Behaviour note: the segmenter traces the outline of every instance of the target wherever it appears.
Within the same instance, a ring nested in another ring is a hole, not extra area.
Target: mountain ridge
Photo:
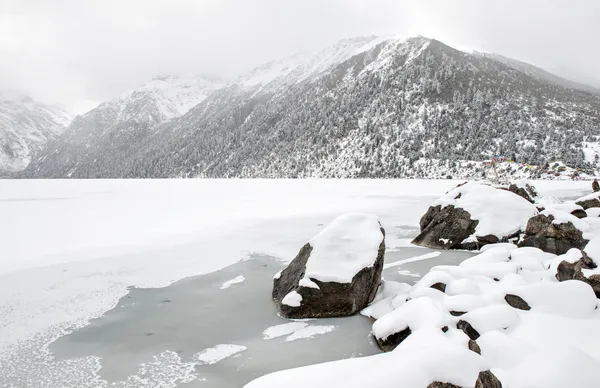
[[[435,40],[422,37],[402,38],[367,37],[343,42],[312,57],[301,57],[271,62],[213,90],[200,102],[184,114],[149,125],[134,136],[122,136],[128,129],[120,125],[113,136],[96,136],[92,150],[83,149],[74,135],[65,134],[23,173],[24,177],[283,177],[415,177],[415,163],[423,158],[433,160],[464,161],[489,159],[501,143],[506,152],[532,164],[542,164],[562,159],[574,167],[592,167],[589,154],[583,152],[584,144],[598,142],[600,120],[600,96],[555,82],[488,56],[460,51]],[[111,119],[111,112],[94,111],[94,120]],[[76,135],[88,129],[74,127]]]

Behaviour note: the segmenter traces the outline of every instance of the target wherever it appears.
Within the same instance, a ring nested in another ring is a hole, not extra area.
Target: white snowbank
[[[586,210],[585,210],[588,217],[600,217],[600,208],[590,208]]]
[[[235,278],[225,282],[221,285],[220,289],[226,289],[235,284],[242,283],[245,279],[245,277],[241,275],[240,275],[236,277]]]
[[[206,364],[214,364],[224,359],[246,350],[245,346],[229,344],[221,344],[211,348],[207,349],[197,354],[194,358],[201,363]]]
[[[530,388],[534,387],[547,388],[563,388],[567,387],[588,388],[594,388],[599,386],[600,378],[600,362],[579,349],[571,347],[567,347],[549,351],[530,353],[514,370],[510,379],[510,388]]]
[[[343,215],[337,218],[309,242],[313,249],[306,264],[305,278],[318,280],[325,282],[350,283],[355,275],[363,269],[374,265],[377,257],[379,248],[384,238],[378,217],[373,215],[356,213]]]
[[[443,306],[428,298],[419,298],[410,300],[388,314],[375,321],[372,330],[374,336],[383,341],[393,334],[400,332],[408,328],[413,332],[425,328],[436,328],[440,329],[448,324],[451,316],[443,308]]]
[[[484,236],[491,235],[502,237],[513,234],[525,226],[528,219],[538,213],[536,207],[521,197],[511,192],[473,182],[469,182],[452,190],[434,202],[432,206],[440,205],[443,207],[451,205],[466,210],[471,215],[471,219],[479,221],[475,231],[475,236]]]

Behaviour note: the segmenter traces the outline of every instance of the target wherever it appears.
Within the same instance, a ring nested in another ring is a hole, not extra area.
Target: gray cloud
[[[600,3],[596,0],[451,0],[115,0],[1,0],[0,5],[0,89],[19,89],[41,100],[77,108],[90,101],[101,101],[141,84],[160,73],[194,74],[205,73],[229,77],[266,61],[302,51],[314,51],[343,38],[364,35],[419,34],[435,38],[455,46],[496,52],[532,63],[576,79],[592,81],[595,75],[600,73],[600,54],[596,40],[600,33]]]

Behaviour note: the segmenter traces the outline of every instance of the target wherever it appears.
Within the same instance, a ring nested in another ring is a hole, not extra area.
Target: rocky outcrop
[[[375,216],[357,214],[342,216],[335,220],[317,236],[303,246],[299,253],[284,270],[275,276],[273,286],[272,297],[282,315],[289,318],[313,318],[346,316],[351,315],[364,308],[373,300],[381,280],[385,248],[385,232]]]
[[[555,217],[550,214],[540,214],[533,217],[528,221],[523,240],[519,243],[519,247],[535,247],[547,252],[560,255],[566,253],[569,249],[574,248],[582,249],[588,243],[583,237],[582,231],[576,228],[572,222],[568,222],[554,223]]]
[[[472,220],[470,214],[464,210],[450,205],[443,208],[439,205],[430,207],[427,212],[420,220],[421,232],[412,242],[414,244],[435,249],[450,249],[459,247],[461,243],[475,232],[478,221]]]

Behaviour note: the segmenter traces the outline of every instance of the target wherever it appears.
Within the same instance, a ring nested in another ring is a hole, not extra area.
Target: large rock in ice
[[[367,214],[347,214],[337,218],[319,234],[302,247],[295,259],[281,272],[275,276],[272,294],[273,299],[282,315],[289,318],[330,317],[349,316],[366,307],[374,298],[381,280],[381,273],[383,268],[385,245],[385,232],[376,216]]]
[[[557,267],[556,278],[561,282],[569,280],[578,280],[589,284],[592,288],[597,298],[600,298],[600,269],[597,268],[600,261],[600,237],[596,237],[587,244],[583,252],[574,249],[563,255],[563,259]]]
[[[413,244],[438,249],[466,248],[465,240],[470,239],[477,246],[496,243],[517,237],[529,218],[537,214],[537,208],[527,200],[507,190],[499,189],[473,182],[469,182],[455,188],[434,202],[420,221],[421,233],[413,240]]]
[[[533,247],[538,248],[546,252],[561,255],[573,248],[583,249],[587,242],[583,237],[583,229],[587,228],[587,225],[583,224],[580,219],[569,213],[554,209],[546,209],[542,213],[531,218],[527,223],[523,240],[519,243],[519,247]]]

